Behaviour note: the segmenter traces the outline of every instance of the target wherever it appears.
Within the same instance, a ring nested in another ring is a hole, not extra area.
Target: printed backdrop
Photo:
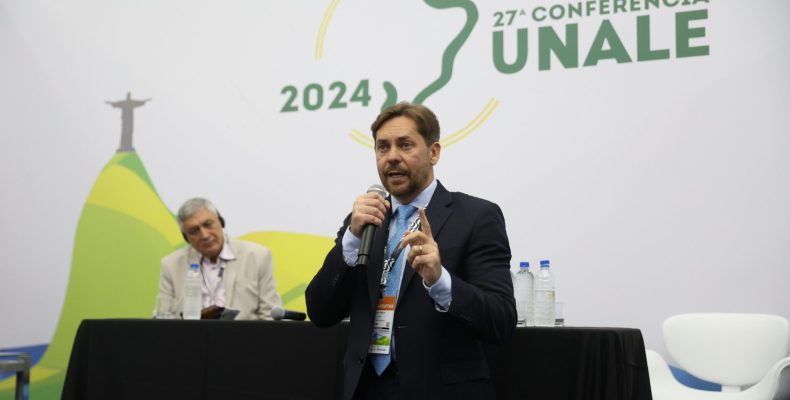
[[[228,222],[228,234],[268,245],[274,252],[277,283],[287,308],[304,309],[303,289],[319,266],[354,198],[377,180],[369,125],[383,106],[404,100],[427,104],[441,119],[443,153],[435,173],[445,186],[495,201],[505,211],[515,271],[519,261],[551,260],[569,326],[631,326],[642,330],[648,347],[663,351],[659,326],[666,317],[683,312],[758,312],[790,316],[790,95],[790,4],[784,1],[614,0],[391,1],[373,0],[247,1],[243,2],[10,0],[0,2],[0,204],[3,210],[0,303],[6,309],[0,331],[0,349],[26,348],[36,354],[33,389],[36,398],[58,398],[76,327],[83,318],[149,317],[154,306],[160,258],[184,244],[172,213],[189,196],[212,198]],[[10,398],[11,378],[0,382],[0,398]]]

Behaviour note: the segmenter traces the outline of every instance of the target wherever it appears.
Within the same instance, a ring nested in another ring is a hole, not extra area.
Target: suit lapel
[[[430,225],[434,240],[438,237],[447,219],[452,212],[451,204],[453,202],[451,193],[446,190],[440,182],[437,182],[437,187],[426,209],[426,216]],[[410,265],[405,265],[403,272],[403,276],[397,302],[399,303],[405,293],[408,286],[411,282],[416,274],[414,270]]]
[[[230,246],[232,252],[236,259],[224,261],[225,265],[222,280],[225,286],[225,304],[226,306],[230,304],[234,294],[235,282],[239,268],[237,268],[235,264],[239,261],[239,255],[232,245],[229,239],[227,245]]]

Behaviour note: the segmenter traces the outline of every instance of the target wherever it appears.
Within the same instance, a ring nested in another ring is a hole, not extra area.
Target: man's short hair
[[[192,198],[184,202],[178,211],[177,216],[179,226],[182,232],[184,231],[183,222],[189,218],[201,209],[205,208],[212,213],[220,217],[217,209],[212,202],[204,198]]]
[[[415,123],[418,131],[425,141],[429,146],[438,141],[440,137],[440,128],[438,120],[434,113],[428,108],[422,105],[405,102],[400,102],[389,107],[381,112],[371,126],[372,135],[375,141],[378,129],[379,130],[384,123],[395,117],[402,116],[409,118]]]

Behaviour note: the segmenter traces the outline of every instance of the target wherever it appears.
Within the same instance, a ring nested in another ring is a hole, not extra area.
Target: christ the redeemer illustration
[[[150,98],[143,100],[135,100],[131,98],[131,93],[128,91],[126,99],[114,102],[108,101],[105,102],[115,108],[120,108],[122,112],[122,127],[120,147],[117,151],[118,153],[125,152],[134,152],[134,149],[132,145],[132,139],[134,124],[134,109],[142,106],[147,102],[151,100]]]

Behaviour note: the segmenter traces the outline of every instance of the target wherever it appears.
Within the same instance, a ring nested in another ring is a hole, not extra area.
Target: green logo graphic
[[[412,102],[421,104],[448,84],[452,77],[456,57],[471,34],[479,18],[478,8],[471,0],[425,0],[426,5],[438,9],[462,8],[466,15],[466,21],[460,31],[445,49],[441,59],[441,71],[439,76],[416,95]],[[498,100],[491,98],[479,113],[460,129],[442,138],[440,142],[445,149],[471,134],[487,120],[499,104]],[[317,36],[315,52],[315,58],[320,60],[323,56],[324,39],[331,20],[340,0],[332,0],[326,11]],[[382,85],[386,95],[380,107],[382,110],[398,102],[399,96],[396,86],[391,81],[384,81]],[[356,129],[351,129],[348,135],[351,139],[364,146],[372,148],[374,144],[372,138]],[[295,87],[290,86],[287,88],[293,88],[289,109],[280,111],[298,111],[292,104],[297,92]],[[305,100],[310,98],[308,91],[311,85],[305,88]],[[366,106],[371,97],[367,95],[366,100],[360,104]],[[368,80],[364,80],[365,84],[364,94],[367,94],[367,89]],[[305,103],[305,108],[310,110],[311,106]],[[355,101],[353,96],[350,101]],[[355,90],[355,96],[359,94]]]
[[[580,2],[560,2],[497,11],[492,14],[491,61],[495,70],[502,74],[515,74],[524,70],[530,57],[530,29],[533,29],[532,57],[536,58],[537,71],[548,71],[552,69],[552,60],[558,61],[564,69],[597,66],[609,61],[619,64],[679,58],[706,56],[710,53],[709,45],[705,44],[706,30],[703,24],[708,17],[708,9],[698,7],[700,3],[706,7],[711,0],[600,0]],[[479,12],[474,2],[467,0],[423,0],[427,5],[436,9],[460,8],[466,13],[466,23],[442,53],[440,75],[416,95],[412,102],[423,103],[447,85],[452,78],[456,57],[479,21]],[[654,26],[651,13],[669,11],[674,13],[674,48],[656,48],[654,42]],[[463,139],[476,130],[492,113],[500,102],[492,97],[482,110],[464,127],[441,140],[442,146],[447,147]],[[314,57],[318,60],[323,59],[325,36],[341,0],[332,0],[328,5],[317,35]],[[356,102],[366,108],[371,100],[368,89],[370,80],[364,78],[357,86],[349,103],[335,101],[328,108],[345,108],[348,104]],[[620,21],[616,24],[609,18],[632,14],[635,27],[636,48],[629,50],[624,44],[620,31],[634,31]],[[321,85],[311,84],[303,89],[303,110],[316,111],[321,105],[309,99],[322,98]],[[380,103],[382,109],[396,103],[401,97],[394,83],[385,80],[381,84],[387,97]],[[598,24],[589,48],[580,47],[580,24]],[[295,103],[299,90],[292,85],[282,91],[290,96],[281,112],[295,112],[301,110]],[[371,136],[352,128],[348,137],[364,146],[373,147]],[[334,82],[330,89],[346,86],[341,82]],[[336,100],[342,98],[344,90],[338,93]]]

